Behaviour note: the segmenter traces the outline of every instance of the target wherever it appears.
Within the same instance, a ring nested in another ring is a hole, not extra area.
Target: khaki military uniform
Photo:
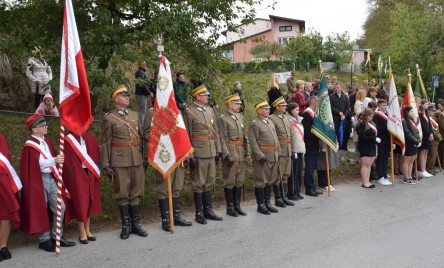
[[[257,188],[262,188],[266,186],[266,184],[273,184],[276,180],[278,176],[279,162],[278,163],[280,150],[279,142],[274,124],[271,120],[259,116],[252,121],[248,132],[248,136],[250,143],[251,150],[252,150],[254,186]],[[259,162],[260,158],[268,157],[267,162],[263,165]]]
[[[444,111],[441,111],[439,108],[438,110],[435,114],[435,117],[437,122],[439,126],[439,131],[442,137],[444,137]],[[442,139],[438,146],[438,153],[440,158],[441,164],[441,165],[444,164],[444,142]]]
[[[184,183],[184,167],[179,165],[170,176],[171,182],[171,187],[173,198],[179,197],[180,191],[182,190]],[[163,199],[168,198],[168,184],[166,179],[164,179],[162,175],[156,170],[154,170],[155,176],[155,184],[154,189],[158,200],[159,199]],[[147,144],[149,141],[150,129],[152,122],[153,112],[153,108],[147,109],[146,115],[144,121],[144,125],[143,134]],[[145,150],[144,151],[144,159],[147,160],[148,154],[148,150],[149,146],[144,146]]]
[[[434,138],[434,139],[431,143],[430,149],[428,150],[426,167],[426,171],[430,173],[430,174],[434,174],[435,165],[437,158],[436,156],[438,151],[438,146],[442,139],[442,136],[439,131],[439,125],[437,128],[432,122],[432,134]],[[436,113],[434,117],[430,116],[430,119],[435,121],[435,123],[437,123],[435,117],[436,119]]]
[[[294,78],[293,80],[289,78],[286,82],[288,92],[289,96],[291,93],[295,93],[296,80]]]
[[[290,124],[289,117],[285,115],[281,115],[273,114],[269,118],[274,124],[279,142],[280,146],[279,165],[279,174],[278,178],[275,183],[276,184],[281,182],[286,183],[291,171],[291,128]]]
[[[215,184],[216,170],[216,165],[215,160],[216,154],[221,152],[221,148],[218,129],[217,120],[212,109],[206,106],[201,107],[194,103],[183,114],[186,127],[192,145],[195,151],[191,157],[194,157],[198,162],[198,167],[194,168],[191,168],[190,173],[193,191],[198,193],[210,191],[210,187]]]
[[[222,158],[225,159],[230,154],[235,163],[230,167],[225,161],[222,161],[222,166],[224,182],[224,188],[231,189],[235,187],[240,187],[244,184],[245,178],[245,153],[244,146],[244,127],[243,116],[240,114],[235,114],[228,111],[226,114],[222,115],[220,120],[224,134],[221,138]]]
[[[140,123],[136,112],[129,110],[124,111],[116,109],[106,114],[102,123],[102,128],[103,142],[101,146],[102,167],[111,167],[117,175],[114,178],[114,197],[117,201],[119,205],[139,205],[139,199],[144,193],[144,178],[143,161],[141,151],[141,132]]]

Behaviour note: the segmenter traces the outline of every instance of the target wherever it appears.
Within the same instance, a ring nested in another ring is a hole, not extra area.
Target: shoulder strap
[[[138,140],[140,140],[140,138],[138,132],[132,127],[130,123],[123,120],[115,115],[111,113],[109,114],[119,121],[124,124],[128,126],[133,133],[134,133]]]
[[[187,109],[187,112],[191,113],[189,114],[191,115],[205,127],[211,132],[215,135],[217,136],[216,131],[212,128],[209,126],[204,122],[197,116],[190,110],[192,109]]]

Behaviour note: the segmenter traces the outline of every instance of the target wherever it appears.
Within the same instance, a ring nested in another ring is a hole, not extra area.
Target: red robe
[[[102,213],[102,206],[100,188],[100,180],[94,176],[92,172],[87,173],[82,167],[82,163],[69,143],[65,140],[65,145],[64,149],[65,161],[63,167],[63,177],[65,185],[72,199],[68,200],[70,204],[70,215],[72,219],[76,219],[84,223],[89,216]],[[95,137],[92,133],[86,132],[83,137],[85,138],[86,147],[88,154],[98,167],[99,165],[99,147]],[[72,133],[71,133],[77,140],[80,144],[80,138]],[[66,220],[70,220],[67,217]]]
[[[23,186],[21,198],[21,215],[20,230],[24,232],[29,232],[30,235],[34,235],[42,232],[50,231],[50,222],[52,222],[52,218],[48,214],[49,208],[46,203],[44,193],[44,189],[40,170],[39,161],[40,153],[32,147],[25,146],[22,151],[20,168],[21,172],[20,173]],[[51,141],[45,138],[45,140],[53,157],[57,156],[56,155],[54,147]],[[69,216],[68,210],[69,212],[68,203],[64,197],[64,202],[66,207],[65,212],[65,219]],[[38,140],[30,136],[30,140],[40,144]],[[64,188],[61,192],[64,193]]]
[[[14,193],[9,182],[10,180],[9,176],[5,170],[0,167],[0,220],[10,220],[14,227],[18,227],[20,221],[20,217],[19,211],[20,209],[18,195]],[[8,145],[4,136],[0,132],[0,152],[11,162],[10,152]]]

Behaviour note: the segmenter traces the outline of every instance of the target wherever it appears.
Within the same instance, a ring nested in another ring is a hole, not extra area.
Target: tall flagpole
[[[170,226],[171,234],[174,234],[174,219],[172,199],[172,192],[171,179],[171,175],[170,175],[165,179],[167,179],[168,197],[168,205],[170,221]],[[163,39],[162,34],[158,34],[155,39],[155,43],[157,44],[157,50],[159,59],[163,58],[162,57],[162,52],[164,51],[164,47],[162,44]]]
[[[60,241],[61,237],[62,215],[62,188],[63,168],[63,164],[59,164],[59,178],[57,181],[57,202],[56,223],[56,255],[60,255]],[[65,129],[61,124],[60,129],[60,147],[59,145],[60,154],[64,155],[64,145]]]

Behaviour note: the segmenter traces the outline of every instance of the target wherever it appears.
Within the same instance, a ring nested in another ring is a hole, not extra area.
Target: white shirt
[[[56,165],[54,158],[52,157],[48,159],[44,159],[43,155],[40,154],[39,160],[39,164],[41,173],[51,173],[50,167]],[[52,155],[47,144],[44,140],[44,138],[41,138],[34,135],[31,135],[40,142],[39,147],[39,148],[49,156],[53,156]]]

